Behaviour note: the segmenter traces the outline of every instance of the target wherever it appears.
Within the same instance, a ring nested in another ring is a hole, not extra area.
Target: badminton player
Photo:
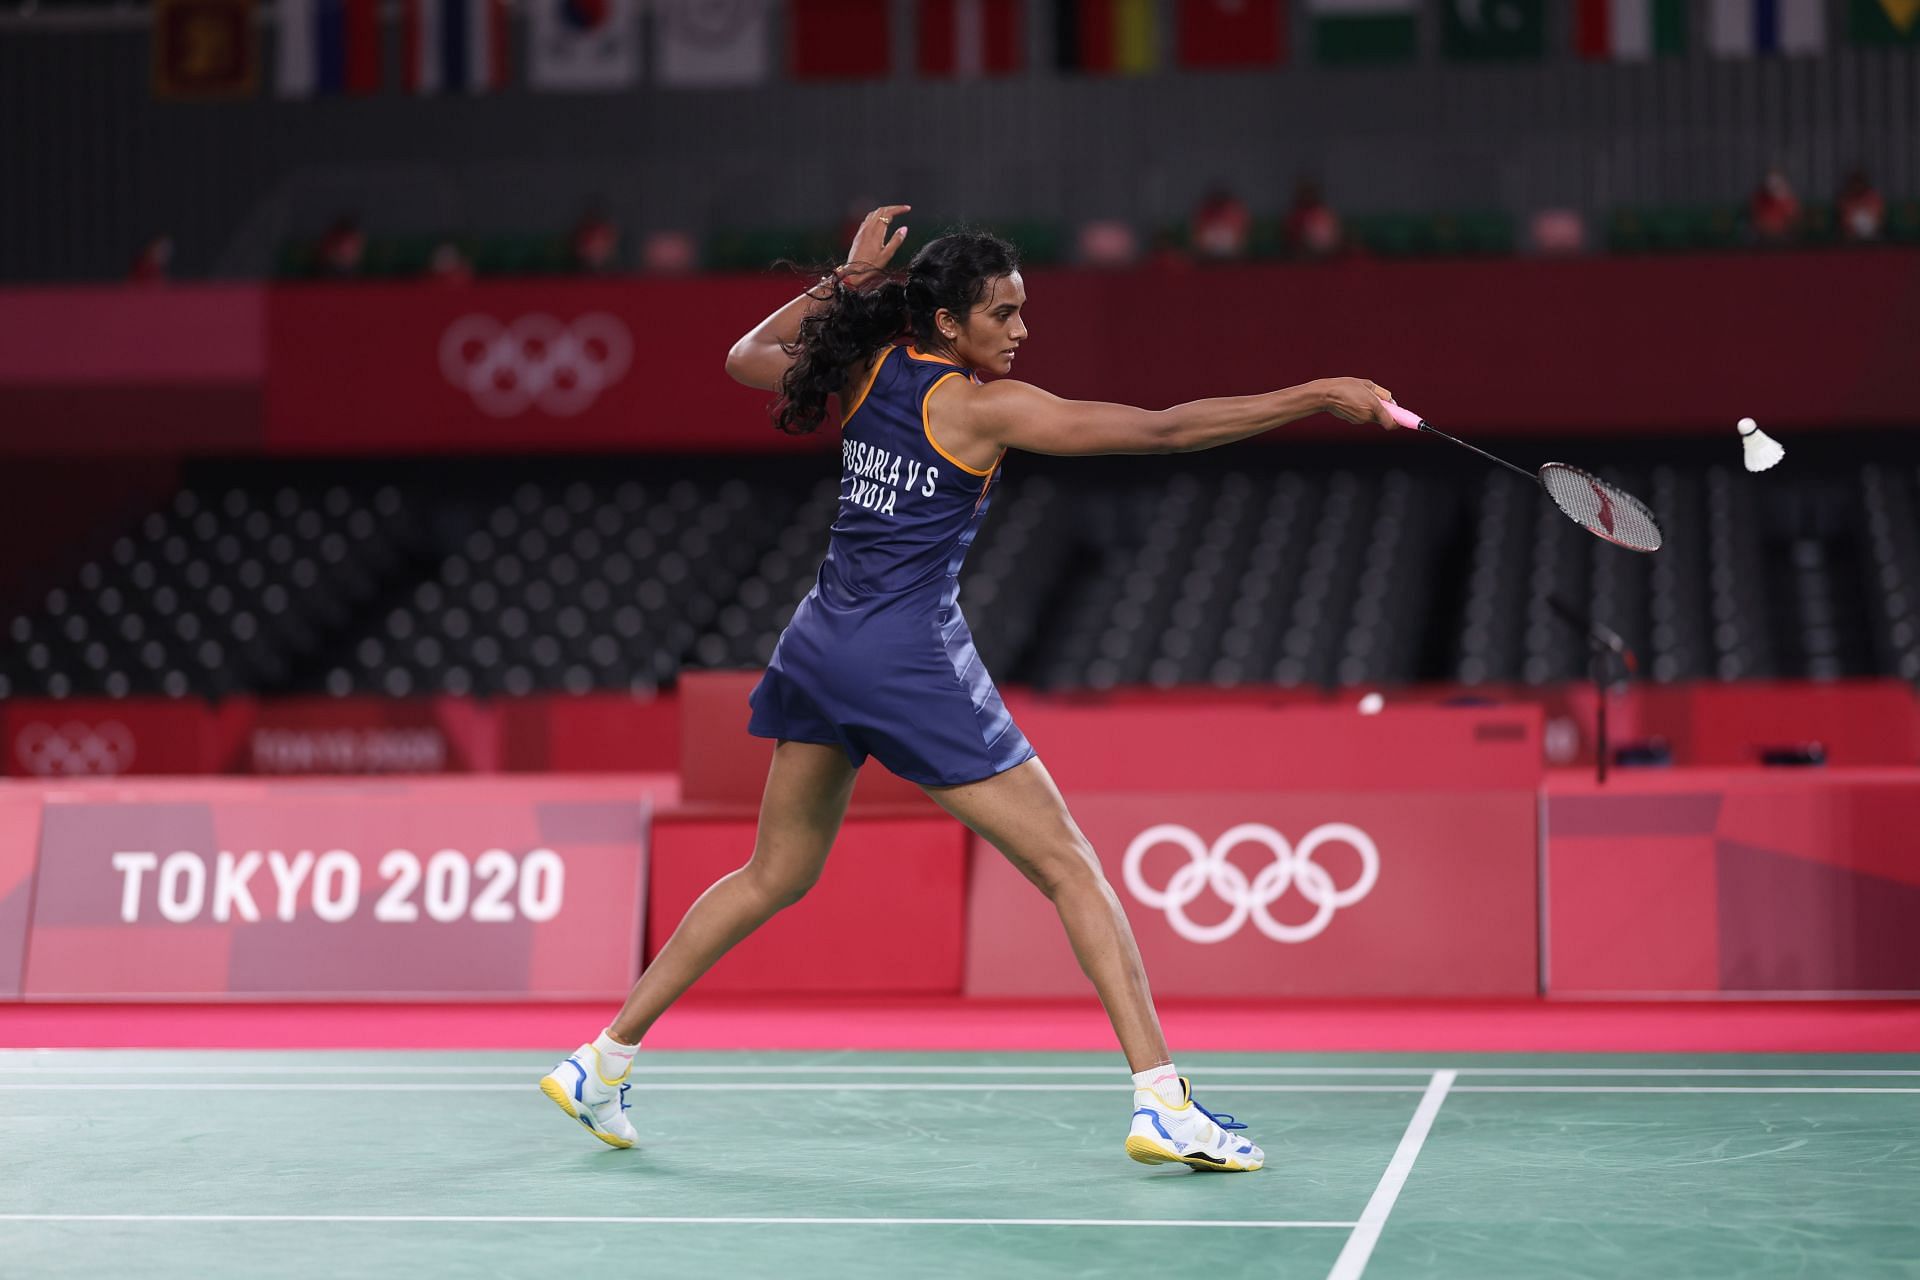
[[[949,234],[924,246],[903,274],[886,270],[908,232],[893,223],[909,205],[876,208],[859,227],[847,263],[754,327],[731,348],[725,367],[742,384],[780,393],[773,418],[788,433],[812,432],[827,420],[831,398],[841,405],[842,488],[830,545],[815,586],[798,607],[751,698],[750,733],[776,741],[750,860],[709,888],[692,906],[605,1031],[541,1080],[546,1094],[603,1142],[626,1148],[637,1136],[625,1113],[629,1067],[648,1027],[724,953],[813,886],[834,843],[860,766],[870,757],[926,790],[940,805],[1002,852],[1055,906],[1079,961],[1102,1001],[1133,1073],[1134,1105],[1125,1151],[1137,1161],[1239,1171],[1260,1169],[1264,1152],[1237,1132],[1246,1127],[1200,1106],[1171,1060],[1130,926],[1094,852],[982,665],[957,601],[959,571],[992,498],[1003,455],[1012,448],[1053,455],[1189,452],[1233,443],[1318,412],[1391,428],[1387,391],[1364,379],[1331,378],[1254,396],[1200,400],[1157,412],[1111,403],[1068,401],[1008,377],[1029,334],[1023,315],[1027,296],[1014,247],[989,234]],[[1141,351],[1151,357],[1151,331],[1141,331]]]

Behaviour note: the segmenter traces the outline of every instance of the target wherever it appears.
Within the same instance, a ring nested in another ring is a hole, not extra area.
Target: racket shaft
[[[1424,419],[1396,404],[1389,403],[1387,407],[1390,415],[1404,427],[1426,432],[1468,450],[1536,483],[1540,483],[1540,477],[1480,448],[1434,428]]]

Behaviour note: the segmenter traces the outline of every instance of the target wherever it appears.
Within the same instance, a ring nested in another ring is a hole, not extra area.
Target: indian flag
[[[1685,52],[1687,33],[1687,0],[1580,0],[1576,23],[1576,46],[1582,57],[1599,60],[1647,61],[1657,55],[1677,55]]]
[[[1419,0],[1309,0],[1308,6],[1311,23],[1311,41],[1317,61],[1335,65],[1404,62],[1416,59],[1419,41]]]
[[[1849,28],[1855,42],[1881,44],[1920,43],[1920,0],[1852,0],[1849,16]]]

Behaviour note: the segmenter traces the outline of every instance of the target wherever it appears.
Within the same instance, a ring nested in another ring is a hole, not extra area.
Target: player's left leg
[[[1056,907],[1080,964],[1097,990],[1134,1074],[1135,1108],[1127,1148],[1129,1156],[1146,1163],[1181,1162],[1200,1168],[1241,1171],[1261,1168],[1265,1156],[1259,1147],[1239,1136],[1240,1125],[1230,1116],[1216,1116],[1194,1102],[1188,1082],[1176,1072],[1157,1017],[1143,963],[1123,909],[1105,877],[1095,851],[1075,823],[1051,777],[1037,758],[989,778],[960,786],[924,788],[933,799],[1002,852]]]
[[[842,748],[785,740],[776,746],[763,797],[754,847],[749,862],[719,880],[697,899],[630,993],[620,1013],[602,1035],[560,1062],[539,1084],[548,1097],[602,1141],[617,1147],[632,1147],[637,1135],[625,1115],[628,1071],[642,1036],[657,1018],[723,954],[783,908],[797,902],[816,881],[837,834],[857,775]]]

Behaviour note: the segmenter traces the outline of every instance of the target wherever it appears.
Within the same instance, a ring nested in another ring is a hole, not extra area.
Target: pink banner
[[[1535,795],[1531,790],[1456,792],[1370,790],[1297,794],[1266,792],[1069,794],[1069,802],[1130,919],[1156,994],[1184,997],[1526,995],[1537,991]],[[1051,904],[988,845],[976,845],[970,880],[966,992],[985,996],[1066,996],[1088,990]]]
[[[1603,789],[1585,774],[1552,774],[1546,789],[1544,847],[1548,992],[1559,995],[1920,993],[1920,860],[1916,860],[1914,832],[1920,829],[1920,769],[1769,770],[1616,773]]]
[[[93,783],[45,788],[25,991],[28,999],[434,997],[614,998],[636,975],[645,895],[647,830],[654,788],[645,779],[554,779],[463,781]]]

